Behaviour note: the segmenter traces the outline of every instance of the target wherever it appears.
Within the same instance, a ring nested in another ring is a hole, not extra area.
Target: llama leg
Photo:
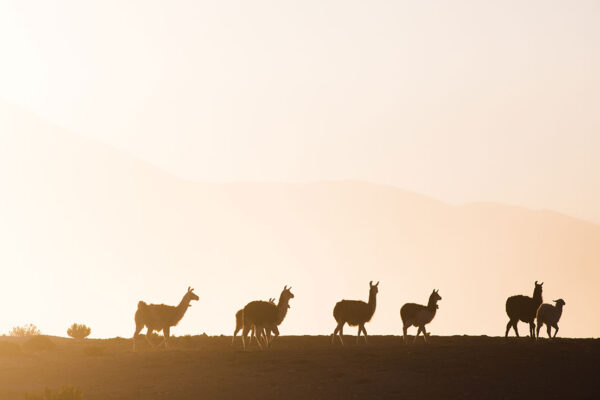
[[[514,330],[517,337],[521,337],[519,336],[518,327],[518,321],[513,321],[513,322],[512,326]]]
[[[555,327],[555,331],[553,337],[554,338],[555,338],[558,332],[559,328],[557,324],[553,324],[554,329]]]
[[[137,337],[142,329],[143,327],[136,324],[136,328],[133,337],[133,350],[135,353],[136,349],[136,341]]]
[[[405,344],[407,340],[407,331],[409,327],[410,326],[403,326],[403,340]]]
[[[164,343],[165,350],[167,349],[168,345],[167,343],[169,338],[170,338],[170,327],[165,327],[163,331],[164,337],[163,341]]]
[[[358,327],[358,329],[356,343],[358,346],[360,337],[362,330],[362,328],[360,324]]]
[[[419,326],[416,334],[413,340],[413,344],[416,343],[417,338],[421,332],[421,327]]]
[[[538,322],[536,330],[536,338],[539,338],[539,333],[543,324],[543,323]]]
[[[510,321],[508,322],[506,328],[505,337],[509,337],[508,336],[510,329],[513,325],[513,321],[512,320],[508,320]]]
[[[339,323],[334,330],[333,334],[331,336],[331,344],[334,344],[334,341],[338,333],[339,329]]]
[[[253,336],[258,343],[258,338],[256,334],[256,329],[255,325],[252,325],[250,328],[250,337],[249,344],[253,343],[252,342],[252,341]]]
[[[255,327],[255,334],[257,342],[262,349],[266,349],[267,345],[268,345],[265,333],[264,328],[261,328]]]
[[[367,335],[368,337],[366,329],[363,324],[362,328],[363,334],[363,335],[365,343],[366,345],[367,343]]]
[[[244,325],[242,333],[242,337],[243,351],[246,351],[246,340],[248,333],[250,329]]]
[[[157,346],[157,347],[161,347],[164,343],[165,345],[166,347],[165,341],[166,343],[166,337],[164,333],[164,328],[163,330],[163,338]],[[160,332],[160,330],[157,330],[157,332]]]
[[[425,343],[428,343],[428,333],[427,333],[425,325],[422,328],[423,335]]]
[[[262,333],[262,328],[259,328],[255,326],[254,328],[254,332],[256,340],[257,343],[260,349],[264,349],[264,339]]]
[[[344,323],[342,323],[339,328],[339,331],[338,336],[340,341],[342,345],[344,345],[343,338],[343,331]]]
[[[533,340],[535,337],[535,323],[533,322],[529,322],[530,334],[530,336]]]
[[[268,347],[270,347],[272,342],[273,341],[280,336],[278,335],[280,334],[278,329],[277,326],[274,326],[271,330],[267,330],[268,332],[272,332],[273,333],[273,337],[272,340],[269,341],[269,343]]]
[[[153,343],[151,341],[151,336],[154,329],[153,329],[149,327],[147,328],[147,332],[145,336],[147,341],[151,348],[153,348],[155,347]]]
[[[232,340],[231,345],[233,345],[235,341],[235,339],[238,333],[241,329],[241,327],[236,325],[236,327],[232,336]]]

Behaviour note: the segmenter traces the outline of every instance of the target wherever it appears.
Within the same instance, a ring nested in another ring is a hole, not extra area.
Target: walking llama
[[[403,339],[405,343],[407,340],[407,331],[409,327],[414,326],[418,328],[417,333],[413,340],[414,344],[422,331],[425,343],[427,343],[428,334],[426,330],[425,325],[431,322],[435,316],[438,308],[437,302],[442,299],[437,290],[434,289],[429,298],[427,306],[413,303],[407,303],[402,306],[400,310],[400,314],[403,324]]]
[[[278,303],[276,305],[265,301],[252,301],[245,306],[242,312],[242,322],[243,330],[242,337],[243,349],[246,350],[246,338],[250,330],[254,328],[257,343],[260,348],[269,348],[271,345],[271,331],[274,335],[273,341],[279,334],[278,325],[280,325],[286,316],[290,299],[295,297],[290,288],[286,285],[281,293]]]
[[[236,320],[236,325],[232,338],[232,346],[239,331],[243,329],[243,309],[241,309],[236,312],[235,316]],[[256,327],[252,326],[250,332],[250,343],[252,342],[252,338],[255,337],[256,338],[255,328]],[[267,301],[272,304],[275,304],[275,298],[271,298]],[[290,308],[289,304],[288,306],[288,310]]]
[[[356,300],[342,300],[336,304],[333,311],[333,315],[337,323],[337,325],[331,337],[331,342],[333,345],[337,334],[341,344],[344,345],[343,338],[343,328],[346,323],[351,326],[358,326],[357,344],[358,344],[361,332],[364,334],[364,340],[367,344],[367,332],[364,325],[371,320],[376,308],[376,298],[378,291],[379,281],[374,285],[370,280],[370,286],[368,303]]]
[[[133,338],[133,349],[135,352],[136,346],[136,340],[138,335],[143,328],[147,326],[147,332],[145,336],[147,341],[151,347],[155,347],[150,340],[153,331],[163,331],[164,337],[159,346],[164,343],[166,350],[168,341],[170,334],[170,328],[177,325],[184,315],[190,305],[191,300],[199,300],[199,297],[194,293],[194,289],[189,287],[178,306],[172,306],[161,304],[148,304],[143,301],[139,301],[137,310],[135,314],[135,322],[136,326]]]
[[[506,327],[505,337],[508,337],[508,334],[511,327],[513,328],[517,337],[519,337],[517,325],[519,321],[521,321],[529,324],[530,332],[530,336],[533,340],[535,337],[535,323],[536,313],[543,300],[542,297],[542,288],[543,282],[539,284],[536,280],[535,283],[533,297],[530,297],[522,295],[517,295],[509,297],[506,302],[506,312],[509,318],[509,321]]]

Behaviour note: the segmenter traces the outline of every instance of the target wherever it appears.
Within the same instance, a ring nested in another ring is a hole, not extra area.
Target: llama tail
[[[148,304],[143,301],[139,301],[138,304],[138,310],[142,310],[146,308]]]

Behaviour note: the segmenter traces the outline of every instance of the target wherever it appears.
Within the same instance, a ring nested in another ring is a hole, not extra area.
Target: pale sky
[[[249,299],[275,297],[285,283],[298,290],[287,333],[327,333],[332,315],[324,311],[316,324],[311,312],[324,306],[316,294],[326,293],[328,306],[341,297],[365,298],[367,281],[382,279],[381,316],[374,333],[396,332],[398,305],[407,300],[425,301],[434,284],[447,298],[439,323],[441,334],[503,334],[505,295],[530,292],[533,280],[547,280],[548,297],[563,296],[573,311],[565,335],[596,335],[600,320],[584,321],[591,298],[597,305],[597,228],[552,215],[500,208],[441,208],[439,204],[369,185],[338,191],[337,186],[252,186],[228,189],[202,182],[306,182],[356,180],[390,185],[455,204],[487,201],[554,210],[600,224],[600,1],[301,1],[96,1],[4,1],[0,8],[0,136],[33,133],[36,143],[3,141],[0,174],[8,190],[0,198],[0,266],[13,272],[0,289],[2,304],[33,291],[21,305],[7,313],[0,332],[25,322],[37,322],[45,333],[63,334],[67,322],[92,320],[95,336],[130,335],[133,309],[138,300],[175,303],[188,284],[196,285],[202,301],[177,332],[229,333],[233,312]],[[463,308],[494,307],[483,323],[473,324],[468,314],[454,320]],[[130,154],[190,182],[169,179],[131,160]],[[476,285],[455,278],[455,271],[488,283]],[[478,303],[471,300],[491,290],[494,296]],[[330,286],[346,268],[353,272]],[[257,282],[255,269],[270,280]],[[234,277],[234,283],[224,289],[220,283]],[[221,308],[206,307],[219,300]]]
[[[146,1],[87,1],[4,1],[0,7],[0,98],[24,107],[65,128],[121,148],[179,176],[199,181],[311,181],[329,179],[355,179],[390,184],[456,203],[486,200],[557,210],[600,223],[600,134],[600,4],[596,1],[418,1],[289,1]]]

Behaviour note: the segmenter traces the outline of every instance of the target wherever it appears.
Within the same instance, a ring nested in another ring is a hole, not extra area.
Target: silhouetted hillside
[[[506,297],[513,294],[531,294],[534,280],[544,281],[544,300],[561,297],[567,300],[559,334],[565,336],[599,336],[600,316],[589,310],[598,306],[597,284],[600,264],[600,226],[556,213],[495,204],[452,205],[395,188],[360,182],[326,182],[307,184],[260,183],[199,183],[182,180],[112,148],[66,132],[16,108],[0,104],[0,162],[3,190],[0,199],[0,263],[11,279],[3,279],[0,301],[8,305],[20,298],[36,299],[4,314],[2,331],[24,322],[35,322],[44,332],[59,334],[74,320],[88,323],[96,336],[131,336],[137,300],[175,304],[189,284],[195,287],[200,299],[174,332],[232,333],[235,311],[250,300],[277,296],[284,284],[292,285],[295,294],[288,317],[280,329],[282,334],[331,333],[335,325],[331,312],[336,301],[342,298],[367,299],[369,280],[381,281],[377,310],[367,329],[370,333],[400,333],[399,307],[406,301],[425,303],[432,288],[438,288],[443,298],[435,320],[429,327],[433,334],[503,334],[507,319],[503,308]]]

